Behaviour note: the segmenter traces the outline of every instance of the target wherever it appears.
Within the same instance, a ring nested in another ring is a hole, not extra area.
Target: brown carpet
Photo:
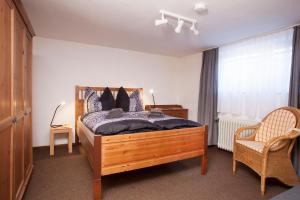
[[[232,168],[231,153],[217,149],[216,147],[210,147],[208,151],[209,161],[208,174],[202,177],[200,173],[200,159],[198,158],[173,163],[119,174],[107,176],[103,178],[103,200],[201,200],[232,200],[236,199],[241,200],[268,199],[288,189],[288,188],[275,179],[267,179],[267,189],[265,197],[261,197],[260,192],[260,179],[254,172],[244,165],[240,165],[236,175],[232,175]],[[92,199],[92,171],[87,160],[84,156],[79,154],[78,150],[75,146],[73,154],[68,155],[66,147],[60,146],[55,149],[55,157],[49,157],[49,150],[45,148],[34,149],[34,170],[27,190],[24,199],[29,200],[87,200]]]

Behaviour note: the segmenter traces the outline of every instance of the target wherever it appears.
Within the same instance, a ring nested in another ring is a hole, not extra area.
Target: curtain
[[[289,106],[300,108],[300,26],[294,28],[293,44],[292,59],[292,68],[290,82],[289,104]],[[299,177],[300,175],[300,139],[298,138],[295,144],[294,150],[293,153],[293,163],[297,173]]]
[[[217,118],[217,102],[218,86],[217,88],[218,82],[218,49],[212,49],[203,52],[203,59],[200,80],[199,105],[198,103],[198,119],[199,123],[204,124],[208,124],[208,145],[216,145],[218,138],[218,132],[217,128],[218,125],[216,120]]]
[[[258,121],[271,111],[279,107],[288,105],[289,85],[290,79],[291,63],[292,49],[293,29],[287,30],[257,38],[245,40],[231,45],[220,47],[219,53],[218,102],[218,111],[220,115],[228,115],[234,117],[239,117]]]

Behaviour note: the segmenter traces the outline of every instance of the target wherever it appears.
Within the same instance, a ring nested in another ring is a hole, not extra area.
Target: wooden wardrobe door
[[[18,199],[23,194],[24,174],[24,47],[24,41],[25,27],[21,18],[17,12],[14,12],[14,50],[13,57],[14,55],[13,64],[13,88],[14,114],[17,118],[13,131],[14,143],[14,181],[13,186],[14,184],[14,190],[13,194],[16,196],[12,199]]]
[[[13,158],[12,152],[13,148],[12,143],[12,101],[11,68],[11,64],[12,36],[11,32],[12,24],[12,4],[5,0],[0,0],[0,65],[0,142],[1,140],[0,149],[0,199],[7,200],[12,199],[12,164]]]
[[[24,160],[25,174],[26,178],[31,172],[32,168],[32,139],[31,120],[32,122],[31,113],[32,100],[31,98],[32,94],[31,90],[32,86],[31,79],[32,81],[32,69],[31,65],[32,59],[31,57],[32,53],[32,39],[29,33],[24,34],[24,101],[25,110],[24,139]]]

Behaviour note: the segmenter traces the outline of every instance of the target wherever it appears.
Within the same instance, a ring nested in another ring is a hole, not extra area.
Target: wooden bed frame
[[[107,175],[148,167],[157,165],[181,160],[196,157],[202,157],[201,168],[201,173],[202,175],[206,174],[207,164],[207,134],[208,126],[206,125],[200,127],[169,130],[137,133],[133,134],[123,134],[108,136],[95,135],[81,122],[80,117],[84,112],[84,91],[86,87],[80,86],[76,86],[75,93],[75,110],[76,132],[76,143],[79,144],[80,150],[81,153],[85,153],[93,170],[93,199],[97,200],[101,199],[101,177]],[[143,89],[139,88],[124,88],[129,93],[138,90],[143,94]],[[103,87],[91,87],[99,94],[101,94],[105,88]],[[115,97],[119,88],[110,88],[110,89]]]

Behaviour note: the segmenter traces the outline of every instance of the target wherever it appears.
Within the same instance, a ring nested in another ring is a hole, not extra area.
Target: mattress
[[[107,135],[124,134],[152,131],[166,130],[182,128],[195,127],[201,126],[196,122],[189,120],[174,117],[166,115],[159,117],[149,117],[149,111],[135,112],[127,112],[122,115],[122,117],[110,119],[106,118],[108,111],[100,111],[98,112],[88,113],[81,118],[82,122],[95,134]]]

